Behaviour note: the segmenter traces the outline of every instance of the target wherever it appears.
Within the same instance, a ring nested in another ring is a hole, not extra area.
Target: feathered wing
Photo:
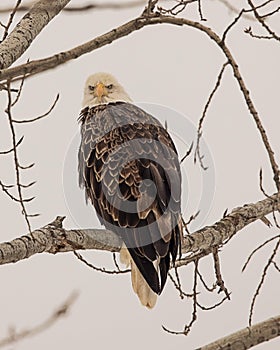
[[[134,105],[121,102],[84,109],[81,114],[81,144],[79,152],[79,175],[80,185],[85,187],[86,197],[90,199],[95,208],[101,223],[121,237],[129,252],[129,256],[123,249],[120,258],[132,267],[132,280],[133,288],[143,304],[149,307],[153,307],[156,299],[156,294],[160,294],[165,284],[170,264],[170,255],[175,262],[180,240],[180,212],[181,180],[180,167],[175,147],[168,133],[157,120],[141,109]]]

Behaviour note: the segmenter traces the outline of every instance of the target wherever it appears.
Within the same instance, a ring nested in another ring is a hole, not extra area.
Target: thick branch
[[[35,3],[35,4],[30,10],[21,20],[10,34],[0,45],[0,68],[3,69],[8,67],[18,59],[27,49],[35,38],[48,23],[71,1],[69,0],[41,0]],[[50,7],[50,1],[53,4]]]
[[[12,79],[24,75],[28,76],[54,68],[70,60],[75,59],[87,53],[91,52],[108,44],[109,44],[118,39],[128,35],[148,25],[163,23],[170,23],[176,25],[181,25],[185,24],[205,31],[205,27],[210,31],[211,29],[203,26],[200,23],[185,19],[181,19],[169,16],[151,16],[149,17],[138,17],[116,28],[81,45],[71,49],[43,59],[36,60],[8,69],[0,70],[0,80]]]
[[[64,252],[83,249],[89,249],[104,250],[112,252],[119,252],[122,242],[115,234],[108,230],[100,229],[66,230],[62,226],[63,217],[58,217],[54,222],[34,231],[29,235],[25,235],[10,242],[0,244],[0,265],[19,261],[28,258],[33,255],[44,252],[53,253]],[[253,204],[247,204],[242,207],[234,209],[233,211],[222,219],[211,226],[206,227],[185,237],[182,246],[182,252],[184,253],[200,251],[202,256],[209,253],[209,249],[221,245],[229,239],[236,233],[249,224],[276,210],[280,209],[280,194],[275,194],[270,197]]]
[[[251,327],[247,327],[237,332],[216,341],[208,345],[207,345],[195,350],[217,350],[215,349],[224,350],[235,350],[239,349],[246,350],[251,348],[266,341],[268,341],[280,335],[280,316],[276,316],[278,317],[271,318],[263,322],[257,324]]]

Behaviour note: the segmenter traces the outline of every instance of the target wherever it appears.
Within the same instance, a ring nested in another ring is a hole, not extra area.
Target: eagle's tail
[[[136,294],[137,294],[142,305],[143,305],[150,309],[154,307],[156,303],[157,297],[157,296],[149,286],[143,277],[133,260],[129,252],[125,246],[124,245],[121,249],[120,254],[120,261],[127,266],[131,266],[131,277],[133,289]]]

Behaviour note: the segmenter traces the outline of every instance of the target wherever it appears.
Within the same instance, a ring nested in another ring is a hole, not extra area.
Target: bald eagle
[[[130,98],[124,89],[112,75],[105,73],[97,73],[88,78],[85,85],[83,105],[79,119],[81,126],[81,142],[78,155],[79,183],[81,187],[85,189],[86,199],[90,200],[95,209],[101,223],[108,229],[116,233],[123,240],[123,246],[120,253],[121,262],[131,267],[131,276],[133,289],[144,306],[151,308],[155,305],[157,297],[162,291],[166,282],[168,271],[170,267],[170,259],[174,263],[180,246],[181,228],[180,220],[181,204],[181,172],[176,149],[170,135],[157,119],[132,103]]]

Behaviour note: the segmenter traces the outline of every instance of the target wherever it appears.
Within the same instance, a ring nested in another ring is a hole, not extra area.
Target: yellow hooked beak
[[[103,96],[107,94],[106,89],[103,83],[98,83],[96,87],[95,94],[96,92],[96,95],[99,99]]]

